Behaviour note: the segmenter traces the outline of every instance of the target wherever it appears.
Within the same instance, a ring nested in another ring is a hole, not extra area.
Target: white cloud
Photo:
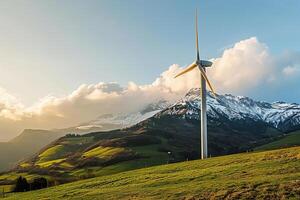
[[[120,113],[133,112],[152,102],[162,99],[170,100],[174,100],[183,96],[190,88],[199,87],[200,83],[200,73],[196,69],[185,75],[178,78],[174,79],[174,75],[181,71],[184,67],[174,64],[161,74],[153,83],[146,85],[138,85],[130,81],[126,87],[122,87],[117,83],[101,83],[88,85],[84,84],[80,86],[73,92],[63,97],[48,96],[43,98],[31,107],[25,108],[18,99],[11,95],[3,89],[0,89],[0,139],[13,137],[25,128],[42,128],[46,129],[67,127],[91,120],[102,114],[111,113]],[[270,54],[266,45],[261,43],[254,37],[236,43],[233,47],[226,49],[220,57],[211,59],[215,64],[208,70],[208,74],[215,88],[218,93],[225,93],[244,94],[248,91],[253,90],[262,83],[267,84],[278,79],[277,68],[273,58]],[[282,72],[288,75],[294,71],[294,66],[282,69]]]
[[[16,101],[14,97],[4,92],[2,92],[0,103],[0,140],[13,137],[14,136],[25,128],[41,128],[46,129],[70,127],[86,121],[94,119],[102,114],[113,113],[125,113],[137,111],[148,104],[159,100],[163,98],[171,100],[177,98],[180,94],[170,88],[159,82],[164,80],[166,77],[162,75],[155,84],[144,85],[140,86],[132,82],[129,83],[127,87],[123,88],[119,85],[115,83],[101,83],[88,85],[84,84],[78,87],[75,91],[64,97],[60,97],[48,96],[43,98],[33,106],[26,108]],[[179,67],[174,68],[179,69]]]
[[[297,74],[300,70],[300,68],[297,66],[288,66],[284,68],[283,67],[282,73],[287,76],[289,76]]]
[[[216,85],[218,90],[224,92],[239,92],[253,88],[269,77],[272,71],[272,59],[270,55],[266,46],[258,41],[255,37],[249,39],[241,41],[237,43],[231,48],[224,51],[223,55],[219,58],[213,60],[214,62],[213,68],[209,70],[209,74]]]
[[[22,115],[24,107],[23,106],[19,101],[17,98],[10,94],[4,89],[2,88],[0,88],[0,117],[4,117],[13,120],[18,120],[19,118],[18,116]]]

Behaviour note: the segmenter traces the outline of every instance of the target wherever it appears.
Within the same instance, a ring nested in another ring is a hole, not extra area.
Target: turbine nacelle
[[[199,66],[204,67],[202,68],[211,67],[213,63],[209,61],[205,60],[199,60],[195,62],[197,63],[196,64]]]
[[[205,71],[205,67],[210,67],[212,64],[212,62],[203,60],[196,60],[196,62],[194,62],[190,65],[184,69],[184,70],[177,74],[174,78],[176,78],[185,74],[191,71],[197,67],[199,67],[198,68],[200,72],[202,77],[204,78],[213,94],[216,99],[216,95],[211,83],[210,82],[207,76]],[[200,65],[199,63],[200,61]]]

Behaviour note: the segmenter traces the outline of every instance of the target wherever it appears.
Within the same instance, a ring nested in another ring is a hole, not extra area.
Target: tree
[[[44,188],[47,188],[48,187],[48,183],[46,178],[40,177],[42,178],[35,178],[31,184],[30,182],[30,189],[32,190],[36,190]]]
[[[22,192],[29,191],[29,185],[26,179],[27,178],[25,178],[21,176],[16,180],[16,184],[15,187],[13,191],[16,192]]]

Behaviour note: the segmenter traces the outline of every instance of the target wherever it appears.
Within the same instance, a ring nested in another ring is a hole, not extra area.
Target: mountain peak
[[[244,96],[235,96],[231,94],[225,94],[223,95],[217,94],[217,98],[214,98],[211,92],[208,91],[207,101],[208,117],[212,119],[224,118],[224,117],[230,120],[239,120],[245,118],[250,118],[258,121],[262,121],[282,131],[289,131],[294,130],[300,127],[300,105],[293,103],[292,104],[280,101],[272,103],[261,101],[257,101],[251,98]],[[201,100],[200,95],[200,88],[194,88],[190,89],[184,97],[168,109],[165,113],[172,115],[181,115],[185,118],[190,118],[199,119],[200,104]]]

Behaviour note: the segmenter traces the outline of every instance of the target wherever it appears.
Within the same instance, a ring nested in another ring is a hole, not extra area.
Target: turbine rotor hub
[[[213,63],[209,61],[205,60],[197,60],[196,63],[197,65],[202,67],[205,68],[207,67],[211,67]]]

